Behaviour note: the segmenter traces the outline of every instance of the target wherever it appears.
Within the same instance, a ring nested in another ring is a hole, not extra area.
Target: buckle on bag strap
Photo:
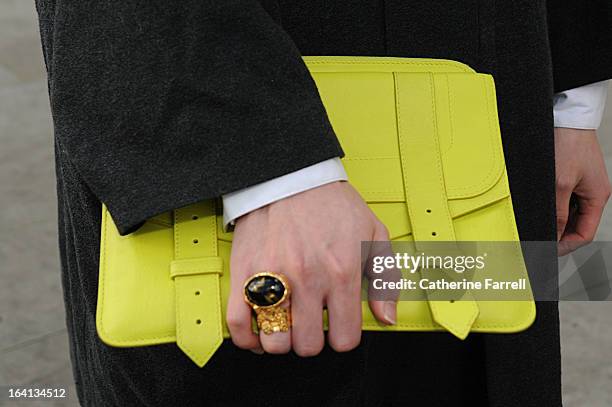
[[[433,73],[394,73],[396,88],[396,104],[399,145],[407,207],[417,250],[425,242],[452,242],[456,240],[453,222],[449,211],[437,127],[434,82]],[[465,339],[479,313],[479,307],[470,292],[466,292],[460,301],[428,300],[433,320],[458,338]]]
[[[170,276],[174,280],[176,315],[176,342],[180,349],[186,354],[200,367],[204,366],[223,342],[222,314],[219,277],[223,270],[223,261],[217,251],[216,218],[214,200],[210,200],[174,210],[174,260],[170,266]]]

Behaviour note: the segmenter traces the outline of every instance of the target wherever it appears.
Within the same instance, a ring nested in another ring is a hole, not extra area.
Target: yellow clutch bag
[[[493,78],[455,61],[380,57],[305,57],[333,126],[346,154],[342,160],[350,181],[389,231],[393,241],[518,241],[499,128]],[[223,231],[220,203],[212,199],[150,218],[137,232],[121,237],[107,209],[103,207],[97,316],[97,332],[107,345],[123,347],[143,346],[174,342],[199,366],[203,366],[229,334],[225,322],[225,309],[229,292],[229,263],[232,235]],[[384,326],[378,323],[370,312],[367,302],[363,301],[363,329],[379,331],[447,331],[462,339],[470,332],[509,333],[527,329],[536,317],[534,301],[423,301],[399,301],[396,326]],[[521,250],[507,265],[518,275],[528,279]]]

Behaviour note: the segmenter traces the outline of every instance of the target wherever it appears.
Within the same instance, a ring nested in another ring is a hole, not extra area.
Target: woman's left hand
[[[603,211],[611,192],[611,188],[601,148],[599,144],[595,130],[583,130],[564,128],[555,128],[555,135],[557,238],[559,245],[559,256],[563,256],[593,240],[600,222]],[[570,201],[573,195],[577,202],[577,208],[572,209]]]

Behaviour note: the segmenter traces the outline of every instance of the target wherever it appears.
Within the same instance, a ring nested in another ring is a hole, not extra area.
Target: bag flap
[[[436,126],[441,147],[447,195],[449,199],[463,199],[475,197],[491,189],[501,177],[504,169],[504,160],[499,132],[493,82],[491,76],[458,69],[457,63],[450,61],[422,62],[416,59],[411,65],[404,62],[400,71],[392,58],[389,62],[388,72],[381,71],[384,64],[380,61],[373,67],[371,61],[360,66],[357,59],[353,64],[361,67],[360,71],[354,68],[348,75],[346,65],[336,65],[336,58],[331,58],[327,66],[324,59],[320,57],[311,62],[307,60],[334,129],[346,154],[343,160],[351,181],[368,202],[403,202],[405,198],[399,157],[397,119],[398,113],[410,115],[409,111],[398,112],[396,96],[396,75],[410,73],[431,75],[434,99],[419,101],[432,105],[437,117]]]
[[[505,174],[505,165],[498,122],[494,82],[490,75],[476,73],[470,68],[456,61],[397,58],[335,57],[304,57],[305,61],[313,76],[333,127],[345,152],[345,156],[342,160],[350,181],[389,230],[392,239],[410,235],[411,229],[407,211],[398,140],[396,89],[396,74],[427,74],[433,87],[433,100],[423,100],[422,103],[431,103],[436,115],[436,127],[441,149],[445,187],[451,215],[455,218],[504,199],[510,194]],[[152,221],[171,227],[173,219],[170,213],[157,216]],[[231,241],[231,234],[219,230],[220,239]],[[411,114],[400,109],[400,114]]]
[[[423,100],[419,102],[430,104],[435,111],[436,122],[434,126],[440,143],[445,187],[451,215],[455,218],[504,199],[510,194],[505,174],[505,166],[497,114],[494,84],[492,76],[476,73],[465,65],[453,61],[394,58],[338,57],[305,57],[305,61],[313,76],[333,127],[346,154],[342,160],[350,181],[389,230],[392,239],[412,234],[405,205],[406,201],[398,140],[397,113],[408,115],[412,112],[397,106],[397,75],[417,74],[432,84],[432,100]],[[219,230],[221,239],[231,240],[231,235]]]

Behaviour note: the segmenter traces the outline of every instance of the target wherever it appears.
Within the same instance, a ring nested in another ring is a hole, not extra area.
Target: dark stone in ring
[[[281,280],[271,275],[259,275],[250,279],[245,288],[245,294],[248,300],[253,304],[262,307],[272,306],[278,304],[283,299],[286,288]]]

